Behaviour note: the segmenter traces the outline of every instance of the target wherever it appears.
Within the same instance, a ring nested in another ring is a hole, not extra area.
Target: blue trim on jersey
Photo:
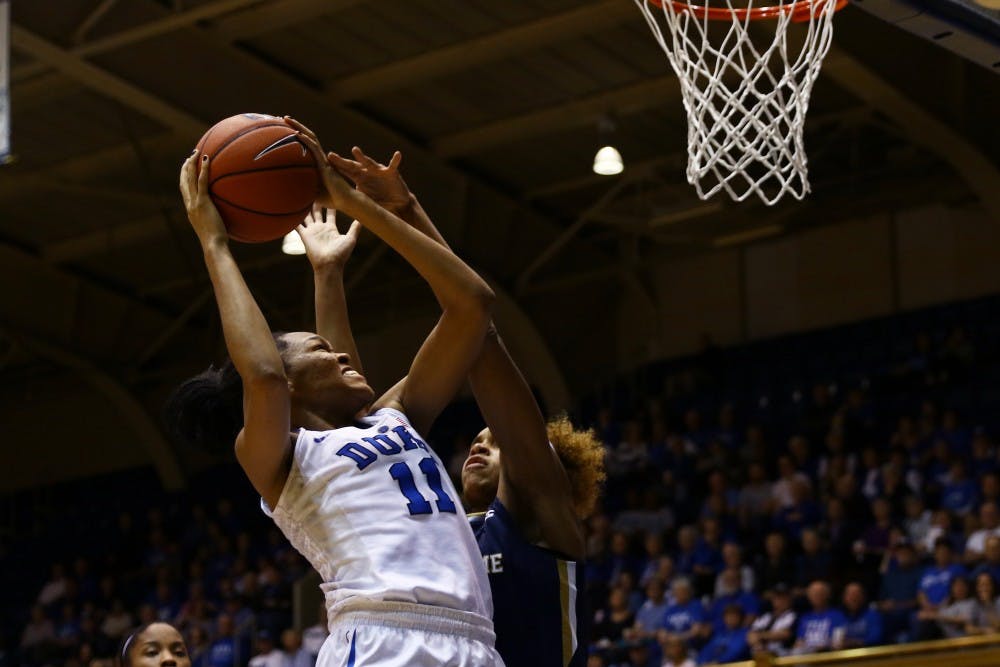
[[[355,667],[356,655],[356,628],[352,633],[352,638],[350,650],[346,667]]]

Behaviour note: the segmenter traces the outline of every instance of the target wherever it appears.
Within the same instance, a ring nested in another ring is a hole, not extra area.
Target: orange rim
[[[751,21],[773,19],[785,14],[791,14],[793,22],[802,22],[810,20],[812,14],[824,11],[815,9],[817,5],[821,7],[834,0],[800,0],[788,4],[751,8],[724,8],[690,4],[679,0],[669,0],[676,12],[691,12],[695,17],[716,21],[731,21],[734,17],[740,21],[751,20]],[[838,11],[847,5],[849,0],[835,0],[833,11]],[[663,8],[663,0],[647,0],[658,7]]]

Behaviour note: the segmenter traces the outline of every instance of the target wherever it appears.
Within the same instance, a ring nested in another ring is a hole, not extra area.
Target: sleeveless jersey
[[[301,429],[295,445],[293,460],[286,483],[273,510],[262,500],[262,508],[321,576],[332,623],[338,605],[353,598],[414,603],[467,611],[488,619],[493,615],[487,577],[472,533],[462,511],[458,496],[440,461],[411,426],[405,415],[393,409],[380,409],[354,426],[319,432]]]
[[[583,564],[564,559],[554,552],[525,541],[508,510],[495,498],[486,513],[469,516],[489,578],[492,589],[497,650],[508,667],[583,667],[586,662],[586,612]]]

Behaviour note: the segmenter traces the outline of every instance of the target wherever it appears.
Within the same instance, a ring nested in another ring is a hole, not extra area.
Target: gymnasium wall
[[[669,358],[698,352],[702,332],[708,332],[717,343],[725,345],[830,326],[973,297],[1000,291],[1000,225],[979,208],[937,205],[835,224],[788,237],[671,261],[649,271],[654,296],[660,305],[656,327],[649,324],[656,315],[633,290],[621,303],[618,324],[618,356],[623,368],[633,367],[657,358]]]

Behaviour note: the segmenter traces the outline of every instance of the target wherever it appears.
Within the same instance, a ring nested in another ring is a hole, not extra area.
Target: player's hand
[[[323,190],[317,198],[315,203],[323,207],[343,210],[354,194],[354,189],[330,164],[314,132],[307,127],[290,117],[286,116],[282,120],[292,128],[296,130],[300,141],[312,154],[316,163],[322,182]]]
[[[297,230],[305,247],[307,256],[314,269],[327,268],[342,270],[354,249],[360,229],[360,223],[354,220],[345,234],[340,234],[336,221],[336,211],[324,208],[316,204]]]
[[[345,158],[333,152],[328,154],[329,163],[340,173],[355,183],[357,189],[367,195],[384,208],[397,214],[410,205],[411,193],[399,171],[402,156],[399,151],[395,151],[388,165],[384,165],[365,154],[358,146],[352,147],[353,160]]]
[[[208,194],[208,156],[194,152],[185,161],[181,169],[179,186],[183,197],[188,218],[203,246],[215,243],[228,243],[228,234],[220,215]],[[201,167],[199,174],[198,170],[199,161]]]

